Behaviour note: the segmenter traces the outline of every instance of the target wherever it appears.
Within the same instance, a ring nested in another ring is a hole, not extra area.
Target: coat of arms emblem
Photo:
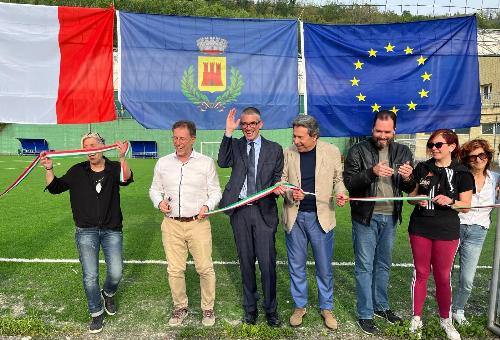
[[[210,109],[223,111],[225,105],[236,100],[241,93],[242,88],[244,84],[242,75],[236,67],[231,66],[230,71],[230,83],[227,85],[227,61],[224,52],[228,45],[228,40],[218,37],[202,37],[197,40],[197,45],[202,55],[198,56],[198,61],[197,65],[198,69],[197,79],[197,83],[195,82],[194,69],[194,65],[190,65],[183,73],[181,84],[182,92],[186,98],[198,107],[202,111],[206,111]],[[211,102],[209,96],[203,92],[213,93],[222,92]]]

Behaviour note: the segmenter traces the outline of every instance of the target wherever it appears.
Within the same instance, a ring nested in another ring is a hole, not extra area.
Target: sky
[[[419,14],[424,15],[440,15],[460,13],[463,14],[472,14],[482,9],[484,10],[489,9],[500,10],[500,0],[336,0],[337,3],[342,4],[367,4],[376,5],[379,9],[381,11],[389,10],[398,13],[400,13],[405,10],[409,11],[415,15]],[[336,1],[328,0],[315,0],[314,3],[330,3]]]

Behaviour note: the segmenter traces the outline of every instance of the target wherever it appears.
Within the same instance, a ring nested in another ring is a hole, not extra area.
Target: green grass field
[[[4,259],[18,258],[78,259],[74,241],[74,227],[67,193],[55,196],[44,191],[44,169],[38,168],[23,183],[0,200],[0,310],[0,335],[71,336],[85,335],[89,319],[81,279],[80,263],[24,263],[8,262]],[[201,313],[199,305],[200,297],[198,277],[192,265],[188,266],[186,276],[191,313],[185,327],[171,329],[167,324],[172,307],[165,264],[126,264],[123,279],[117,297],[119,308],[117,315],[107,318],[103,335],[112,338],[161,338],[170,337],[255,338],[316,337],[361,338],[362,334],[356,327],[354,267],[348,263],[334,267],[335,301],[335,313],[339,321],[339,331],[327,332],[323,326],[317,308],[317,294],[313,266],[308,267],[310,287],[309,312],[302,327],[295,329],[285,326],[275,331],[262,324],[245,328],[239,322],[242,315],[241,300],[241,283],[238,265],[234,264],[216,264],[217,286],[216,313],[218,320],[214,328],[202,329],[200,325]],[[122,189],[121,194],[124,219],[124,255],[126,260],[164,260],[160,228],[162,216],[151,204],[148,193],[156,160],[133,159],[129,161],[134,173],[135,183]],[[478,269],[473,292],[466,312],[477,319],[471,327],[462,329],[462,334],[477,337],[493,336],[485,330],[485,317],[488,306],[488,284],[492,269]],[[213,261],[230,262],[238,261],[228,216],[219,214],[211,217],[213,240]],[[411,316],[411,303],[410,286],[412,275],[412,267],[394,267],[391,275],[390,300],[392,309],[407,319]],[[346,207],[337,209],[337,226],[335,230],[334,262],[353,262],[351,238],[350,209]],[[0,191],[10,184],[30,162],[31,157],[0,156]],[[278,267],[278,306],[281,319],[287,321],[293,307],[289,289],[288,267],[281,263]],[[394,248],[393,263],[412,263],[406,228],[411,207],[406,205],[403,224],[399,228]],[[429,281],[429,298],[425,307],[424,321],[431,320],[426,334],[430,338],[442,336],[436,325],[437,308],[434,299],[433,281]],[[492,263],[495,227],[488,234],[479,264],[489,267]],[[286,261],[284,234],[280,226],[277,235],[276,245],[279,261]],[[382,321],[376,321],[388,336],[409,337],[403,328],[389,327]],[[61,176],[69,166],[84,158],[56,160],[55,173]],[[220,169],[219,174],[222,187],[227,183],[230,170]],[[105,267],[101,265],[101,275]]]

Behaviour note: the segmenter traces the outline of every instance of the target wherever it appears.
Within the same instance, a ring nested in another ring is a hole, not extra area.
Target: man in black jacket
[[[278,213],[276,201],[277,195],[271,194],[245,206],[228,211],[239,258],[243,289],[244,323],[255,324],[258,316],[258,295],[256,283],[255,260],[257,259],[259,263],[264,301],[263,305],[268,325],[272,327],[279,327],[281,323],[276,312],[277,308],[276,293],[276,259],[275,238],[278,222]],[[249,107],[243,110],[240,119],[235,119],[236,109],[231,109],[227,117],[225,134],[220,145],[218,156],[218,165],[223,168],[232,167],[231,177],[224,190],[219,206],[224,207],[254,194],[259,191],[275,184],[281,180],[284,161],[283,151],[280,145],[266,139],[259,134],[263,124],[259,110],[253,107]],[[241,139],[232,138],[232,133],[240,125],[244,135]]]
[[[378,330],[373,321],[373,315],[381,317],[392,323],[398,323],[402,320],[390,310],[387,295],[390,268],[392,261],[392,249],[395,236],[397,222],[401,223],[402,201],[365,202],[361,201],[351,201],[352,233],[352,238],[355,257],[355,269],[358,325],[366,334],[375,334]],[[390,111],[382,111],[375,114],[373,123],[372,136],[369,140],[358,143],[351,147],[346,158],[344,168],[344,183],[349,192],[350,197],[385,197],[402,196],[402,191],[407,192],[412,191],[414,184],[412,178],[412,154],[408,147],[392,141],[395,133],[396,123],[396,115]]]
[[[102,330],[105,312],[109,315],[114,315],[117,311],[113,296],[116,292],[120,281],[122,277],[123,257],[122,213],[120,207],[119,186],[125,186],[133,182],[133,175],[125,159],[126,145],[118,141],[120,162],[111,161],[98,152],[89,154],[86,161],[74,165],[61,177],[55,177],[52,160],[45,155],[41,154],[41,164],[47,169],[46,176],[47,190],[52,194],[59,194],[69,190],[71,207],[76,228],[75,236],[83,277],[83,284],[87,299],[88,308],[92,318],[89,328],[90,333],[97,333]],[[89,133],[81,138],[81,149],[92,149],[104,146],[104,140],[96,133]],[[107,268],[107,276],[101,291],[99,283],[99,251],[102,246]],[[119,178],[122,171],[123,181]]]

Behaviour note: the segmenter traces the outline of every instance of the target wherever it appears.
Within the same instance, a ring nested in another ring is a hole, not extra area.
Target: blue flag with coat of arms
[[[476,16],[407,23],[363,25],[332,25],[304,24],[304,33],[307,99],[307,113],[316,117],[320,123],[322,136],[359,136],[371,134],[374,112],[389,110],[397,114],[397,133],[429,132],[441,128],[463,128],[479,125],[481,108],[479,82]]]
[[[199,129],[224,129],[228,110],[235,106],[239,111],[248,106],[254,106],[261,111],[265,128],[287,128],[299,111],[297,68],[297,20],[233,19],[168,16],[118,12],[118,39],[120,74],[119,99],[124,106],[139,123],[148,128],[170,129],[174,121],[181,120],[193,120]]]

